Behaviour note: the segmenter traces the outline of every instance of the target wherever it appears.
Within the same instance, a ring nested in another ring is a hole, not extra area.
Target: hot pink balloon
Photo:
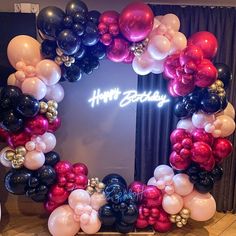
[[[169,39],[162,35],[156,35],[152,37],[151,37],[150,41],[149,41],[147,49],[149,54],[150,54],[153,59],[157,60],[161,60],[167,57],[168,54],[170,50],[171,46]]]
[[[75,209],[76,205],[81,204],[91,205],[90,204],[90,196],[88,192],[86,191],[81,189],[77,189],[72,192],[71,193],[68,199],[68,202],[71,208]]]
[[[79,222],[75,221],[74,218],[74,213],[72,209],[67,205],[63,205],[55,209],[51,214],[48,220],[48,228],[50,232],[53,236],[73,236],[77,234],[80,229],[80,227]]]
[[[38,100],[40,100],[45,97],[47,90],[46,85],[40,79],[36,77],[31,77],[33,78],[28,78],[23,81],[21,88],[23,93],[26,94],[32,95],[34,97]]]
[[[180,212],[180,211],[183,207],[184,201],[183,203],[183,198],[179,195],[175,193],[171,194],[173,195],[169,195],[165,194],[163,198],[162,205],[163,209],[169,214],[176,214]]]
[[[153,13],[151,9],[148,5],[141,2],[133,2],[126,6],[122,11],[120,15],[119,22],[120,29],[122,33],[125,38],[132,42],[137,42],[142,40],[146,38],[151,31],[153,27],[154,17]]]
[[[44,152],[40,152],[33,150],[34,151],[29,151],[25,156],[24,166],[29,169],[32,170],[36,170],[43,166],[45,162],[45,157],[43,153]]]
[[[173,177],[174,176],[174,172],[172,168],[166,165],[159,165],[154,171],[154,176],[156,180],[158,180],[164,178],[165,176],[169,176]]]
[[[101,207],[106,204],[106,198],[104,194],[102,193],[95,192],[91,197],[91,206],[94,210],[98,211],[100,207]]]
[[[97,211],[93,210],[90,216],[90,219],[88,223],[86,224],[82,224],[81,222],[81,229],[82,229],[84,233],[89,234],[93,234],[97,233],[100,229],[101,227],[101,223],[98,217],[98,215]]]
[[[36,65],[40,60],[41,62],[40,44],[38,41],[31,37],[26,35],[20,35],[15,37],[9,42],[7,49],[7,54],[11,65],[15,68],[16,68],[16,64],[19,62],[23,62],[27,65],[37,66]]]
[[[45,98],[48,100],[53,100],[59,103],[60,102],[63,100],[64,96],[64,90],[62,86],[58,83],[57,84],[50,86],[47,87],[47,92]]]
[[[193,191],[193,184],[190,182],[189,177],[188,175],[184,174],[176,174],[173,178],[173,183],[175,192],[180,195],[183,196],[185,196],[189,194]]]
[[[169,13],[171,14],[168,14],[164,15],[161,19],[161,23],[163,24],[169,28],[173,29],[174,31],[178,31],[180,27],[180,23],[179,19],[176,15]]]
[[[51,151],[55,148],[56,144],[56,138],[52,133],[48,132],[47,132],[41,136],[41,139],[44,144],[45,142],[46,147],[44,151],[44,153],[47,153]]]
[[[196,191],[193,191],[193,192],[184,198],[184,207],[189,209],[190,211],[190,216],[193,220],[200,221],[206,221],[212,218],[214,215],[216,211],[216,204],[215,200],[211,194],[210,193],[202,194]]]
[[[53,61],[51,60],[46,59],[39,62],[36,67],[36,71],[38,78],[42,80],[47,86],[50,86],[55,84],[60,80],[61,74],[61,70],[59,66]]]

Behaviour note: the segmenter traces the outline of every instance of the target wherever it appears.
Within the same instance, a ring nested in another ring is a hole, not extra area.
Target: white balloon
[[[191,133],[192,132],[197,128],[193,125],[192,120],[191,118],[187,118],[189,119],[185,119],[179,120],[179,122],[177,124],[177,128],[185,129],[187,131]]]
[[[215,117],[212,113],[212,115],[207,114],[203,112],[199,111],[199,112],[194,113],[192,117],[192,121],[193,125],[197,128],[203,128],[208,124],[213,124],[214,120],[215,122]]]

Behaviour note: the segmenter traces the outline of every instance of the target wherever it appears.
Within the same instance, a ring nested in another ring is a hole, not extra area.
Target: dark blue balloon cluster
[[[218,94],[207,89],[196,89],[195,91],[183,97],[175,104],[174,111],[175,115],[179,118],[186,118],[191,117],[196,111],[201,110],[206,113],[211,114],[213,114],[225,109],[227,105],[228,102],[226,96],[220,97]]]
[[[29,95],[22,94],[21,90],[17,87],[13,86],[5,86],[7,87],[0,88],[0,127],[9,132],[14,133],[21,130],[23,128],[25,120],[28,118],[32,118],[38,114],[40,108],[39,101],[33,97]]]
[[[32,171],[25,168],[19,169],[12,169],[5,175],[5,179],[4,181],[6,189],[11,193],[17,195],[25,195],[29,197],[33,200],[37,202],[43,202],[47,199],[47,195],[50,187],[56,182],[56,173],[54,169],[55,164],[60,161],[59,155],[55,152],[50,152],[45,155],[45,164],[40,168],[38,170]]]
[[[99,209],[99,217],[101,221],[104,226],[115,226],[118,232],[127,233],[133,231],[138,215],[138,211],[135,200],[135,196],[129,191],[128,193],[127,184],[124,178],[117,174],[112,174],[105,176],[102,182],[107,186],[104,191],[108,203]]]
[[[47,7],[41,10],[37,19],[37,25],[40,35],[44,40],[41,46],[42,53],[44,57],[55,61],[62,69],[62,80],[67,80],[71,82],[78,81],[81,77],[83,73],[91,74],[93,70],[99,68],[99,60],[105,57],[105,46],[99,42],[99,38],[98,25],[100,14],[98,11],[89,11],[85,3],[79,0],[70,0],[66,6],[65,12],[57,7]]]

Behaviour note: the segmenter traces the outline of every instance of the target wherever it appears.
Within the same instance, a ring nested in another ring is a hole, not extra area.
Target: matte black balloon
[[[24,195],[26,192],[26,190],[29,180],[31,177],[32,172],[26,169],[22,169],[18,170],[11,169],[5,176],[4,183],[7,190],[9,192],[13,194],[20,195]]]
[[[38,114],[40,107],[39,101],[33,97],[29,95],[21,95],[19,99],[18,105],[17,107],[17,111],[23,116],[29,118],[36,116]]]
[[[201,100],[201,110],[202,110],[207,113],[210,114],[218,112],[220,109],[221,111],[221,100],[217,93],[212,93],[208,92],[208,93],[204,95],[204,96]]]
[[[62,75],[67,81],[71,82],[75,82],[81,79],[82,77],[82,70],[81,72],[80,67],[74,64],[73,64],[69,67],[63,67],[62,71]]]
[[[106,185],[110,184],[111,183],[119,183],[123,184],[126,189],[127,185],[126,181],[121,175],[114,173],[111,174],[107,175],[103,178],[102,182]]]
[[[87,18],[90,22],[91,20],[94,24],[98,25],[100,16],[101,16],[101,13],[99,11],[93,10],[91,11],[89,11],[87,15]]]
[[[115,214],[112,209],[110,205],[107,204],[103,206],[99,209],[98,213],[99,217],[99,218],[103,225],[107,226],[111,226],[115,223],[116,219]]]
[[[68,2],[66,6],[66,14],[69,15],[73,16],[76,12],[81,12],[86,14],[88,11],[87,5],[82,1],[78,0],[72,0]]]
[[[230,68],[230,67],[223,63],[217,63],[213,65],[216,67],[216,68],[218,72],[218,79],[222,81],[224,84],[224,88],[227,88],[231,82],[232,80],[232,72]]]
[[[72,28],[73,24],[73,18],[70,16],[66,16],[63,20],[63,24],[65,28]]]
[[[82,12],[76,12],[73,17],[73,21],[76,23],[85,24],[87,20],[86,18],[86,14]]]
[[[126,211],[122,213],[121,221],[127,224],[131,224],[135,223],[138,217],[138,210],[136,206],[137,205],[131,204],[127,206],[127,210]]]
[[[57,46],[56,41],[49,40],[45,39],[42,43],[41,46],[41,50],[42,54],[46,59],[50,59],[55,60],[53,59],[57,56],[56,51]]]
[[[79,49],[80,47],[80,43],[81,43],[79,38],[73,33],[74,32],[68,29],[64,29],[66,30],[61,31],[58,36],[57,39],[57,44],[60,49],[61,49],[64,54],[68,55],[72,55],[76,53]]]
[[[60,161],[60,157],[58,153],[54,151],[52,151],[45,154],[45,165],[54,166]]]
[[[37,28],[39,29],[40,33],[43,38],[51,39],[55,39],[59,33],[59,32],[63,30],[63,22],[65,15],[65,14],[60,8],[53,6],[48,6],[50,7],[43,8],[39,13],[37,19]]]
[[[95,24],[92,22],[87,22],[86,24],[84,33],[82,37],[82,41],[83,45],[88,46],[92,46],[96,44],[99,40],[99,34],[96,24]]]
[[[24,124],[24,122],[22,118],[17,114],[13,111],[12,110],[4,112],[3,116],[2,125],[3,128],[8,131],[14,133],[21,130],[23,128]]]
[[[121,183],[111,183],[107,185],[106,186],[104,190],[105,195],[108,202],[111,203],[118,204],[122,201],[122,197],[125,191],[125,188],[123,184]]]
[[[39,169],[37,170],[35,176],[39,179],[40,183],[44,185],[49,186],[55,183],[56,179],[56,173],[53,167],[52,167],[48,165],[44,165]]]
[[[133,231],[134,229],[134,224],[127,224],[123,222],[116,222],[116,230],[121,233],[126,234]]]

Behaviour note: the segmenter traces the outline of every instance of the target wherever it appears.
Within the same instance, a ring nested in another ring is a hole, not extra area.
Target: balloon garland
[[[143,3],[132,3],[125,7],[121,13],[114,11],[107,11],[101,14],[97,11],[89,11],[85,3],[79,0],[71,0],[66,6],[65,12],[57,7],[47,7],[41,10],[37,19],[37,27],[43,40],[41,44],[33,38],[23,35],[17,36],[10,41],[7,51],[9,61],[16,71],[8,77],[8,86],[0,89],[0,139],[8,144],[0,153],[1,163],[10,169],[4,180],[7,191],[17,195],[25,195],[37,202],[43,202],[47,212],[51,213],[48,222],[49,232],[55,236],[74,236],[80,229],[89,235],[99,231],[102,226],[115,226],[116,230],[126,234],[136,228],[143,229],[151,225],[155,231],[168,232],[174,223],[179,228],[187,224],[189,218],[198,221],[205,221],[213,217],[216,210],[215,200],[210,193],[216,181],[220,180],[224,172],[220,164],[233,150],[231,142],[227,139],[235,130],[235,112],[233,106],[227,101],[225,89],[233,78],[228,66],[222,63],[213,64],[211,61],[217,51],[217,41],[214,35],[208,32],[198,32],[188,39],[179,31],[180,21],[173,13],[154,17],[149,6]],[[117,174],[110,174],[101,181],[95,177],[88,179],[88,168],[82,163],[73,164],[67,161],[61,161],[59,155],[53,150],[56,145],[56,138],[53,133],[60,127],[61,123],[57,109],[64,96],[64,89],[58,82],[66,80],[72,82],[80,80],[83,73],[89,74],[99,67],[99,61],[106,56],[110,60],[116,62],[132,63],[133,70],[140,75],[164,73],[165,78],[169,81],[168,89],[171,96],[178,98],[173,112],[180,120],[170,137],[172,152],[170,156],[170,167],[166,165],[158,166],[148,183],[134,182],[128,186],[123,177]]]

